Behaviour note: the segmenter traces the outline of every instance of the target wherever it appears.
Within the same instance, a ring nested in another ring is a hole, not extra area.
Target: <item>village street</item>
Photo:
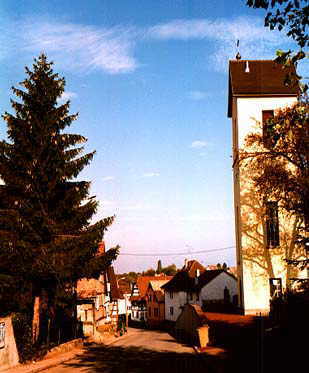
[[[145,372],[149,373],[164,372],[174,373],[193,371],[198,372],[207,370],[207,372],[220,372],[224,371],[223,365],[224,361],[217,355],[215,349],[211,355],[197,355],[193,348],[176,342],[168,333],[160,331],[153,331],[129,328],[128,334],[120,338],[107,346],[94,344],[86,347],[85,352],[80,354],[75,358],[48,370],[45,372],[52,373],[89,372],[115,372],[119,373],[124,372],[128,373]]]

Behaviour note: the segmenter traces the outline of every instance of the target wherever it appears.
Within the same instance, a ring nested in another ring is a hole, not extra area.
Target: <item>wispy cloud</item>
[[[113,176],[106,176],[101,179],[104,181],[111,181],[115,180],[115,177]]]
[[[65,92],[64,91],[61,97],[60,97],[58,101],[61,102],[65,102],[72,99],[72,98],[76,98],[77,96],[78,95],[74,92],[68,91]]]
[[[195,149],[199,149],[207,147],[209,144],[208,142],[199,140],[196,140],[191,143],[190,147]]]
[[[135,42],[135,34],[134,29],[122,28],[123,27],[103,28],[74,24],[68,24],[56,22],[28,22],[21,25],[22,45],[22,49],[34,53],[44,51],[53,58],[62,63],[63,67],[75,68],[84,71],[96,69],[112,74],[134,71],[138,65],[132,54]]]
[[[160,40],[175,40],[206,39],[214,42],[214,48],[210,55],[211,68],[219,71],[226,68],[228,59],[236,57],[236,42],[240,39],[240,53],[244,59],[269,58],[273,58],[275,50],[287,40],[283,35],[276,31],[271,31],[264,27],[263,19],[256,17],[239,17],[234,19],[219,19],[214,21],[206,19],[194,19],[190,20],[180,19],[157,25],[148,29],[148,36]]]
[[[149,173],[144,173],[142,176],[142,177],[147,178],[157,177],[160,176],[160,173],[156,172],[147,172]]]
[[[209,93],[204,91],[196,90],[192,91],[191,90],[188,94],[188,97],[192,100],[196,101],[200,101],[206,99],[208,96],[209,98]]]
[[[275,49],[284,48],[288,40],[281,32],[271,31],[263,26],[263,19],[258,17],[240,17],[232,19],[178,19],[144,28],[122,26],[108,27],[93,26],[55,21],[50,19],[37,21],[32,19],[27,21],[22,20],[16,23],[11,22],[0,26],[0,39],[2,47],[0,54],[0,59],[17,52],[22,53],[37,54],[43,51],[60,66],[64,69],[86,72],[95,70],[110,74],[128,73],[134,71],[140,66],[135,56],[135,48],[138,43],[150,43],[154,41],[177,40],[204,40],[210,42],[207,47],[209,57],[207,66],[212,70],[223,71],[227,68],[227,60],[236,56],[236,41],[240,39],[240,53],[244,59],[259,58],[273,58]],[[202,91],[191,91],[191,99],[202,99]]]

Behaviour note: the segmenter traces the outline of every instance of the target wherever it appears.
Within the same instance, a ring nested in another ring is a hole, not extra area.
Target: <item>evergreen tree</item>
[[[117,257],[118,247],[109,250],[105,253],[98,253],[98,246],[107,228],[113,221],[114,217],[110,217],[91,224],[90,220],[96,211],[98,203],[89,193],[90,182],[76,181],[76,177],[92,159],[95,152],[84,154],[82,144],[86,142],[86,138],[77,134],[69,134],[63,131],[77,118],[77,114],[69,115],[70,101],[58,106],[57,101],[64,92],[65,80],[52,71],[52,62],[48,62],[46,56],[43,54],[34,60],[33,70],[25,68],[27,77],[21,84],[25,89],[11,88],[20,101],[10,100],[16,115],[5,112],[3,117],[8,127],[8,141],[0,141],[0,178],[4,181],[0,188],[0,290],[2,281],[6,283],[10,280],[22,281],[28,286],[29,294],[33,295],[47,293],[49,302],[59,302],[61,297],[74,287],[77,280],[84,277],[97,277]]]

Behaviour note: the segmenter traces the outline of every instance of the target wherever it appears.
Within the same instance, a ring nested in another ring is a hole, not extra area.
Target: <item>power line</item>
[[[120,251],[119,255],[128,256],[143,256],[147,257],[149,256],[153,257],[160,256],[173,256],[192,255],[204,253],[215,252],[231,249],[236,247],[234,246],[230,246],[228,247],[219,248],[215,249],[203,250],[192,252],[171,253],[161,253],[151,254],[131,253],[121,253]]]

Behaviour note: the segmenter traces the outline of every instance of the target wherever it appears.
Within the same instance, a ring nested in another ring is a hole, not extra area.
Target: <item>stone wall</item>
[[[11,317],[7,317],[1,318],[0,316],[0,371],[16,366],[19,362],[19,358],[15,341],[14,333],[12,324]]]

